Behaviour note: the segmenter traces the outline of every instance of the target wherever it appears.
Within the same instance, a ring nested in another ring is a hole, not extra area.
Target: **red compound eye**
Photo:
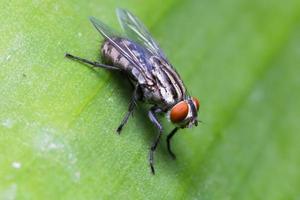
[[[178,123],[184,120],[186,117],[188,113],[189,109],[189,107],[186,101],[182,101],[178,103],[171,109],[170,116],[170,118],[173,123]]]
[[[197,112],[199,109],[200,105],[200,101],[195,97],[192,98],[192,99],[196,108],[197,108]]]

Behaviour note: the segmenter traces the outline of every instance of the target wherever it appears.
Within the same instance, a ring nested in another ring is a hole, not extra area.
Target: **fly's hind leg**
[[[134,89],[134,91],[131,99],[129,104],[128,111],[123,119],[121,123],[117,129],[117,133],[120,134],[124,126],[127,122],[129,118],[133,113],[138,101],[140,97],[140,86],[138,85],[136,85]]]
[[[116,70],[120,71],[120,68],[113,66],[108,65],[94,61],[90,61],[86,59],[75,56],[68,53],[66,53],[65,56],[67,58],[78,61],[84,63],[91,65],[94,67],[98,67],[111,70]]]

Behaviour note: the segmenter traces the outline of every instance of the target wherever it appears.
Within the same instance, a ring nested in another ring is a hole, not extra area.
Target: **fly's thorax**
[[[165,109],[169,108],[177,102],[183,100],[186,95],[186,90],[179,75],[171,65],[165,59],[152,54],[147,49],[136,43],[127,39],[115,37],[113,38],[104,40],[102,47],[101,46],[102,55],[105,61],[113,65],[118,67],[122,70],[136,83],[142,86],[143,98],[145,101]]]
[[[160,58],[156,56],[151,56],[150,60],[152,64],[152,73],[155,78],[156,76],[156,86],[159,92],[160,96],[160,97],[164,103],[168,106],[174,105],[177,102],[181,101],[186,95],[186,90],[183,84],[181,79],[177,73],[174,69],[167,61]]]

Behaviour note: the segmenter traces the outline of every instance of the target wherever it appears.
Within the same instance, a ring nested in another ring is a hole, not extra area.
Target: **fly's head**
[[[179,102],[172,107],[169,113],[169,117],[172,123],[181,128],[189,128],[193,126],[193,125],[197,126],[198,125],[197,114],[198,111],[200,106],[200,103],[198,99],[194,97],[188,97],[188,98]]]

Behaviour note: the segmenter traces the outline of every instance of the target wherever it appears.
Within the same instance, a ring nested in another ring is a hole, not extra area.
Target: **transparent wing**
[[[166,57],[150,34],[146,27],[143,24],[138,18],[128,11],[120,8],[117,8],[116,12],[121,26],[128,38],[133,40],[141,44],[154,54],[163,58],[167,61]]]
[[[120,37],[118,33],[108,26],[99,20],[93,17],[90,17],[90,20],[94,26],[101,34],[105,39],[109,40],[116,49],[118,49],[121,54],[130,62],[135,65],[138,65],[136,58],[129,49],[125,49],[116,43],[113,39],[115,37]]]
[[[90,20],[94,26],[101,34],[101,35],[107,39],[120,36],[121,34],[114,30],[110,27],[101,21],[93,17],[89,17]]]

